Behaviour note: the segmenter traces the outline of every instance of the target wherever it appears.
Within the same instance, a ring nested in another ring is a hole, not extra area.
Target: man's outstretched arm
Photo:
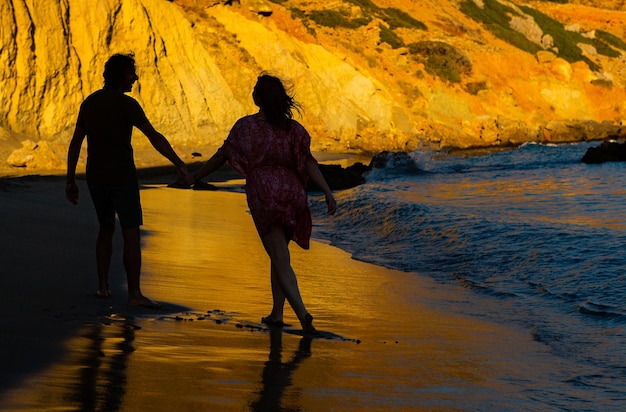
[[[75,172],[79,157],[82,144],[86,135],[85,131],[81,126],[76,126],[74,133],[69,145],[67,159],[66,188],[66,197],[74,206],[78,201],[78,189],[75,182]]]
[[[149,121],[147,121],[138,127],[146,136],[155,149],[162,155],[175,165],[177,169],[179,178],[186,180],[187,170],[184,161],[178,156],[167,139],[159,132],[155,129]]]

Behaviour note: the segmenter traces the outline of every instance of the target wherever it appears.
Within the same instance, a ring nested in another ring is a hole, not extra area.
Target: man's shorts
[[[122,229],[130,229],[138,227],[143,224],[142,213],[138,184],[118,185],[94,184],[87,183],[96,212],[100,224],[104,224],[115,225],[115,218],[116,212],[119,219]]]

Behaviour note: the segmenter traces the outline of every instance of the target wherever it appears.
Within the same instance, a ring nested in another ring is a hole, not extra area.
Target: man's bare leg
[[[110,293],[109,283],[108,279],[112,255],[112,246],[114,230],[114,225],[104,224],[100,224],[100,226],[96,243],[96,256],[98,280],[98,288],[97,295],[100,297],[108,297]]]
[[[141,260],[140,235],[140,229],[138,227],[130,229],[122,229],[124,244],[123,257],[123,261],[127,277],[128,291],[128,306],[141,306],[155,308],[160,307],[160,304],[146,297],[141,293],[140,284]]]

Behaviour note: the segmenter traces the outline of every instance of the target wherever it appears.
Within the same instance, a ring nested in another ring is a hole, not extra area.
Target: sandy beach
[[[244,411],[523,410],[538,407],[524,395],[525,387],[541,385],[549,381],[545,348],[517,329],[486,323],[454,311],[454,302],[472,298],[466,289],[439,285],[415,273],[403,273],[357,261],[336,247],[314,240],[308,252],[292,246],[292,265],[297,272],[303,297],[322,335],[313,339],[301,336],[294,313],[286,309],[286,321],[294,326],[272,331],[259,322],[270,311],[269,264],[250,218],[240,180],[216,180],[217,192],[167,188],[172,176],[143,178],[142,202],[144,210],[142,288],[146,295],[163,303],[162,310],[136,309],[126,307],[125,277],[121,264],[121,237],[117,234],[111,278],[112,298],[97,299],[94,246],[97,225],[84,181],[79,181],[81,197],[76,207],[64,200],[64,178],[38,176],[0,179],[2,275],[0,279],[0,409],[4,411],[46,410],[169,411]]]

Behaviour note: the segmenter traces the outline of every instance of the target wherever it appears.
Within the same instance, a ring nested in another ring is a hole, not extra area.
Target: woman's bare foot
[[[304,322],[302,323],[303,331],[306,334],[316,334],[317,332],[316,328],[313,326],[312,321],[313,323],[313,318],[311,314],[307,313],[305,316]]]
[[[128,306],[135,307],[143,307],[153,309],[159,309],[163,306],[161,304],[146,297],[142,295],[140,297],[134,298],[129,298],[128,302]]]

